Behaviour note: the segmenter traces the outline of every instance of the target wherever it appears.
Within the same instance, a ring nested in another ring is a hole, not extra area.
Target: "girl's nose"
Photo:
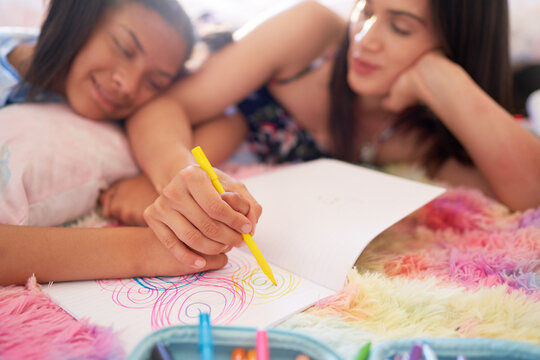
[[[122,97],[128,98],[128,100],[132,100],[135,96],[140,82],[140,76],[136,70],[130,70],[125,69],[121,70],[118,70],[113,73],[113,82],[115,87]]]
[[[382,49],[382,42],[379,35],[379,23],[376,16],[373,16],[365,21],[357,26],[361,26],[360,30],[356,32],[353,36],[352,40],[353,44],[357,44],[364,48],[368,50],[375,51]]]

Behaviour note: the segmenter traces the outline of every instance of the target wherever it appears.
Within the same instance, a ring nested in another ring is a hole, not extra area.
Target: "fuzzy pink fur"
[[[518,290],[540,300],[540,209],[531,209],[525,212],[511,212],[505,207],[474,190],[457,188],[450,190],[384,233],[370,245],[360,259],[361,267],[382,270],[388,276],[405,276],[411,278],[423,278],[435,276],[443,282],[456,283],[470,289],[507,284],[510,290]],[[393,244],[391,246],[377,246],[377,243]]]
[[[457,284],[471,290],[501,285],[507,286],[508,292],[518,292],[534,304],[540,300],[540,208],[522,212],[511,213],[507,208],[476,191],[464,189],[452,189],[389,229],[371,243],[359,259],[359,270],[384,274],[387,278],[406,277],[412,279],[438,279],[441,284],[450,283]],[[113,359],[126,357],[115,335],[110,329],[93,326],[84,320],[76,321],[42,293],[32,277],[25,287],[16,286],[0,288],[0,359],[50,359],[65,358],[88,359]],[[346,311],[355,320],[362,320],[370,316],[362,297],[355,290],[359,284],[350,284],[343,291],[316,306],[320,314],[331,313],[324,309],[333,309],[339,313]],[[258,175],[274,168],[262,165],[243,167],[226,166],[222,169],[239,178]],[[104,219],[93,216],[81,220],[77,226],[108,226]]]
[[[28,281],[25,287],[19,286],[0,287],[0,358],[4,360],[15,359],[121,359],[126,356],[116,336],[111,329],[91,325],[85,320],[77,321],[68,314],[41,292],[40,287],[32,276]]]

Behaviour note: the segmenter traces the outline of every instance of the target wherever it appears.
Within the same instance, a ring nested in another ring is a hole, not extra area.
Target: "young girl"
[[[53,0],[37,41],[37,34],[32,30],[24,30],[20,28],[3,28],[1,35],[2,56],[0,106],[31,100],[38,101],[54,101],[65,99],[74,110],[81,115],[95,120],[118,120],[129,116],[133,111],[168,87],[181,72],[184,62],[190,55],[194,41],[194,33],[187,15],[174,1],[158,1],[100,0],[87,3]]]
[[[27,101],[65,101],[80,115],[97,120],[116,120],[125,118],[139,107],[165,89],[182,73],[185,60],[189,57],[194,43],[194,32],[187,16],[176,0],[52,0],[48,14],[36,43],[36,33],[2,31],[0,39],[1,54],[0,81],[0,106]],[[24,283],[34,272],[39,282],[97,278],[163,275],[176,275],[195,271],[191,266],[178,263],[167,251],[148,228],[79,229],[0,225],[0,284]],[[196,270],[222,267],[227,262],[224,255],[206,257],[206,266],[199,266]]]
[[[511,87],[508,54],[508,14],[506,0],[478,0],[473,3],[461,0],[361,0],[356,2],[349,23],[316,2],[302,3],[258,25],[238,41],[214,56],[194,75],[170,89],[167,93],[138,112],[126,125],[136,157],[160,196],[145,212],[145,220],[172,253],[187,264],[203,260],[194,250],[204,254],[240,241],[236,232],[242,219],[246,231],[258,218],[260,207],[237,185],[224,184],[227,191],[240,191],[239,207],[249,216],[245,219],[219,199],[204,173],[196,167],[181,168],[191,163],[185,147],[193,146],[187,119],[211,136],[217,149],[229,149],[246,136],[261,160],[274,162],[306,160],[329,156],[353,162],[381,165],[397,162],[423,164],[433,178],[450,184],[477,187],[514,209],[523,209],[540,205],[540,142],[517,123],[509,112]],[[238,104],[238,112],[224,120],[221,115],[230,104]],[[146,180],[133,180],[142,186]],[[156,160],[155,153],[164,155]]]

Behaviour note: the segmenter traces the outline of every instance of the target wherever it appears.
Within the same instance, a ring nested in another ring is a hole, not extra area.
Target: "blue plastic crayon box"
[[[419,343],[423,343],[428,344],[435,354],[437,360],[456,360],[457,356],[462,356],[468,360],[533,360],[540,359],[540,346],[519,342],[496,339],[478,338],[430,338],[424,339],[416,338],[409,338],[383,342],[373,347],[370,353],[369,360],[381,360],[392,359],[397,355],[409,352],[413,345]],[[421,359],[430,360],[427,356],[422,356]]]
[[[128,357],[129,360],[150,360],[151,352],[157,341],[165,344],[175,359],[200,359],[198,343],[199,330],[197,325],[186,325],[182,326],[172,326],[155,331],[142,340]],[[294,332],[275,329],[268,329],[267,334],[271,360],[294,360],[298,355],[303,354],[309,356],[310,360],[344,360],[325,345],[310,337]],[[236,327],[212,326],[212,332],[215,360],[230,360],[232,352],[235,348],[251,349],[255,347],[256,328]]]
[[[437,360],[456,360],[458,355],[463,355],[468,360],[540,360],[540,346],[519,342],[494,339],[442,338],[431,338],[425,339],[410,338],[387,341],[372,346],[368,360],[380,360],[393,359],[394,355],[409,351],[414,344],[419,342],[428,344],[437,356]],[[157,342],[165,343],[174,359],[200,359],[198,343],[198,325],[186,325],[184,326],[172,326],[155,331],[146,337],[140,342],[129,356],[127,360],[150,360],[152,350]],[[310,337],[295,332],[276,329],[267,329],[271,360],[293,360],[300,354],[305,354],[312,360],[347,360],[322,343]],[[214,347],[215,360],[230,360],[232,352],[235,348],[242,348],[247,349],[254,348],[256,328],[213,326],[212,331]]]

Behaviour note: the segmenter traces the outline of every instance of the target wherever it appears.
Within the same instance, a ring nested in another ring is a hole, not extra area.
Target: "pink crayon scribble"
[[[175,277],[140,278],[96,281],[103,290],[112,293],[112,302],[121,307],[131,309],[151,309],[150,324],[153,329],[176,324],[191,324],[196,322],[200,311],[210,312],[213,324],[229,324],[243,314],[250,305],[262,304],[274,301],[286,295],[295,289],[300,281],[291,274],[285,273],[277,273],[278,286],[274,287],[254,262],[249,261],[247,257],[238,254],[230,253],[228,265],[218,271],[206,272]]]

